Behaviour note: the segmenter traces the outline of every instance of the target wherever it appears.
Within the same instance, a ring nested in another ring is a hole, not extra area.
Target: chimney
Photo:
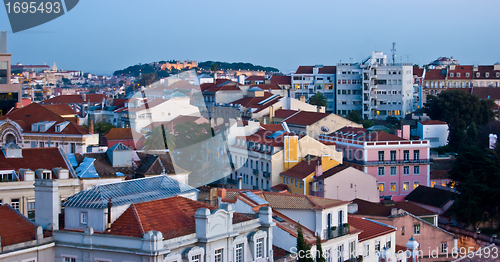
[[[94,134],[94,124],[92,119],[90,119],[89,122],[89,130],[91,134]]]
[[[410,125],[403,125],[402,128],[402,138],[405,139],[409,140],[410,138]]]
[[[59,230],[59,225],[60,202],[59,191],[58,193],[59,185],[57,180],[47,179],[37,179],[34,184],[35,190],[35,223],[40,226],[44,229],[53,230]]]
[[[395,216],[398,215],[398,209],[396,208],[391,208],[391,216]]]
[[[273,122],[274,116],[275,118],[275,113],[274,106],[270,106],[269,109],[269,121],[271,125]]]
[[[15,103],[15,108],[17,109],[22,108],[22,103],[18,102]]]
[[[303,95],[299,97],[299,100],[302,102],[306,102],[305,99],[305,95],[304,97]]]
[[[107,224],[107,228],[110,228],[112,223],[112,219],[111,212],[113,203],[112,205],[112,200],[110,197],[108,203],[107,207],[108,215]]]
[[[358,204],[354,203],[352,203],[348,205],[348,213],[350,214],[354,214],[358,212]]]
[[[239,176],[238,179],[238,189],[242,189],[242,176]]]

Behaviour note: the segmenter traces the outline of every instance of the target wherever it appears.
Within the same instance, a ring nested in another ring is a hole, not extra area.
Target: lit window
[[[378,189],[380,192],[384,192],[384,183],[378,183]]]
[[[403,189],[404,191],[408,191],[410,187],[410,182],[404,182],[403,185]]]
[[[419,235],[420,233],[420,225],[414,225],[414,233],[415,235]]]
[[[419,181],[414,181],[413,186],[414,189],[418,187],[420,185]]]
[[[257,238],[256,245],[256,258],[262,258],[263,256],[263,243],[264,239],[263,238],[259,238],[258,240]]]
[[[431,181],[431,187],[436,187],[434,186],[438,183],[435,181]]]
[[[397,191],[397,183],[395,182],[391,182],[390,185],[390,191],[394,192]]]
[[[442,186],[445,187],[447,187],[447,181],[445,180],[442,181]]]
[[[215,262],[222,262],[223,260],[223,249],[219,249],[215,250]]]

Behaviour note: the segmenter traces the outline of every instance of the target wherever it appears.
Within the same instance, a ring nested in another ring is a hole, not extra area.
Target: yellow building
[[[320,176],[324,170],[326,171],[340,164],[339,162],[334,159],[329,155],[324,155],[318,156],[308,155],[305,157],[290,168],[286,168],[286,170],[280,174],[280,182],[288,186],[290,192],[297,194],[309,195],[310,191],[310,188],[315,176]],[[285,167],[288,164],[285,158]]]

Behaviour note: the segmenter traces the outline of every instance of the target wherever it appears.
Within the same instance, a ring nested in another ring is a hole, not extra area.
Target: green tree
[[[316,237],[316,262],[326,262],[326,258],[324,256],[321,244],[321,239],[318,234]]]
[[[301,226],[299,222],[297,230],[298,235],[297,240],[297,261],[302,262],[312,262],[313,260],[310,253],[310,246],[306,241],[303,235],[302,227]]]
[[[469,143],[471,144],[475,144],[477,140],[478,136],[478,131],[475,123],[473,122],[472,122],[467,129],[467,138]]]
[[[113,128],[116,128],[116,126],[110,123],[104,122],[98,122],[94,124],[94,132],[102,135],[106,133]]]
[[[64,85],[70,85],[71,83],[71,81],[67,78],[62,78],[62,83],[63,81]]]
[[[309,104],[319,106],[327,106],[327,100],[325,96],[322,93],[318,92],[317,93],[310,97],[308,101]]]
[[[142,74],[141,78],[138,80],[138,84],[141,86],[148,86],[157,81],[158,80],[158,76],[156,73],[152,72],[153,73],[148,73]]]
[[[346,120],[347,119],[354,122],[361,124],[363,123],[363,119],[359,110],[353,110],[346,116]]]
[[[219,70],[218,65],[215,63],[214,62],[211,66],[211,71],[215,73],[215,72]]]
[[[458,152],[463,148],[466,135],[465,131],[473,121],[477,125],[484,125],[491,121],[495,115],[492,109],[494,105],[493,100],[481,100],[475,95],[471,94],[459,89],[445,90],[437,96],[429,96],[425,105],[425,112],[433,119],[444,121],[449,125],[450,134],[449,139],[450,146]]]
[[[146,150],[157,150],[166,149],[170,148],[175,147],[175,140],[172,134],[164,129],[163,126],[156,126],[149,130],[145,135],[146,141],[145,139],[144,148]]]
[[[465,146],[458,156],[453,168],[449,173],[450,179],[455,182],[458,194],[455,195],[455,200],[451,208],[454,218],[458,221],[476,227],[480,222],[494,220],[498,221],[498,213],[500,206],[500,175],[500,151],[497,152],[493,150],[484,149],[474,146]]]

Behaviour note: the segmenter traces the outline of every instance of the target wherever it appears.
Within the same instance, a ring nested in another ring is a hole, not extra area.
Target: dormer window
[[[458,73],[457,72],[456,77],[460,77],[460,73]]]
[[[471,75],[468,73],[466,73],[466,77],[469,77]]]
[[[453,77],[454,75],[454,73],[450,73],[450,77]]]
[[[42,174],[42,179],[52,179],[51,176],[51,172],[49,171],[43,171]]]
[[[500,78],[500,73],[498,71],[496,74],[497,79],[499,76]]]
[[[485,74],[485,77],[489,77],[489,73],[487,71]]]
[[[480,77],[480,73],[478,71],[476,74],[476,77]]]

